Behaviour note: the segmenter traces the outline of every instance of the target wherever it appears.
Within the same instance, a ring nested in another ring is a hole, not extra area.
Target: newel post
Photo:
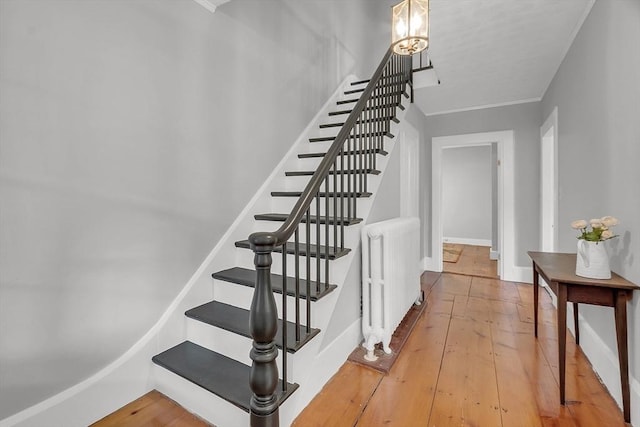
[[[278,352],[274,339],[277,331],[277,323],[278,319],[276,305],[272,290],[271,277],[272,252],[276,243],[276,237],[269,233],[254,233],[248,238],[255,255],[254,262],[257,274],[256,283],[250,313],[250,331],[253,338],[253,347],[250,353],[250,357],[253,361],[250,376],[250,387],[253,393],[250,403],[250,427],[279,427],[278,399],[276,392],[278,381],[278,371],[276,363]]]

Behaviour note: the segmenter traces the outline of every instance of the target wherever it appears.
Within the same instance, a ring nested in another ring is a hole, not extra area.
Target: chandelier
[[[428,47],[429,39],[429,0],[405,0],[392,7],[392,44],[394,52],[401,55],[411,55],[423,51]]]

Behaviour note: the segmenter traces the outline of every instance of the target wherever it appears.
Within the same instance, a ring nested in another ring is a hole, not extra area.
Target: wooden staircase
[[[338,245],[336,241],[330,242],[329,231],[325,236],[319,233],[320,225],[350,228],[361,223],[363,218],[344,214],[345,206],[329,208],[329,203],[350,197],[355,205],[360,200],[372,196],[371,192],[362,190],[337,191],[336,180],[349,176],[378,175],[380,170],[355,161],[365,155],[378,157],[388,155],[382,146],[365,149],[354,146],[342,152],[343,158],[354,158],[348,162],[351,168],[338,173],[335,168],[327,173],[325,190],[316,192],[317,213],[310,209],[300,222],[304,236],[299,239],[298,234],[284,245],[272,248],[274,253],[287,253],[281,256],[286,271],[282,274],[270,274],[272,292],[283,298],[281,307],[293,306],[303,300],[302,307],[296,306],[296,314],[285,314],[287,327],[283,328],[285,321],[279,316],[275,342],[281,354],[283,349],[292,357],[322,332],[309,323],[311,307],[332,293],[340,284],[328,283],[328,265],[324,279],[320,279],[320,262],[332,263],[349,254],[352,249]],[[219,343],[220,348],[209,348],[201,343],[187,340],[154,356],[152,360],[156,364],[247,412],[252,411],[252,400],[255,395],[251,388],[252,367],[227,355],[225,344]],[[213,300],[185,311],[185,316],[207,328],[217,329],[251,340],[251,313],[245,301],[237,306],[215,299],[215,291]],[[223,282],[241,288],[255,288],[258,277],[257,271],[241,265],[216,271],[212,275],[215,284]],[[352,110],[340,108],[346,104],[356,104],[359,98],[352,98],[363,93],[369,81],[364,80],[351,83],[352,88],[343,92],[347,98],[336,101],[339,109],[329,112],[329,122],[320,124],[319,129],[323,132],[341,128],[345,122],[336,122],[333,116],[348,115]],[[280,377],[275,391],[278,407],[300,387],[297,383],[287,381],[286,358],[278,368]],[[289,268],[298,257],[306,257],[307,266],[318,263],[317,280],[289,274],[286,269],[287,258],[291,258]],[[394,105],[385,105],[386,111],[394,111],[393,115],[380,118],[359,119],[364,129],[353,137],[368,138],[374,135],[373,131],[364,130],[368,122],[385,120],[396,123],[395,108],[405,109],[400,102]],[[277,225],[288,220],[289,213],[259,213],[254,215],[254,222]],[[285,176],[291,180],[311,178],[315,170],[287,170]],[[271,198],[300,198],[304,191],[271,191]],[[328,152],[321,150],[297,153],[299,159],[323,159]],[[336,136],[309,137],[309,144],[333,142]],[[236,251],[252,251],[250,240],[235,241]],[[253,351],[249,343],[244,351],[248,354]],[[387,130],[382,137],[394,138]],[[403,90],[404,99],[409,95]],[[330,179],[334,183],[331,191]],[[324,205],[322,214],[319,208]],[[321,245],[318,239],[325,240]]]

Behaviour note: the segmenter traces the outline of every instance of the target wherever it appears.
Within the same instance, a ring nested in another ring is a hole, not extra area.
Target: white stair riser
[[[328,230],[329,244],[332,250],[337,236],[338,250],[340,250],[340,243],[344,242],[341,247],[348,248],[358,244],[358,242],[352,239],[359,237],[359,229],[358,224],[348,226],[344,226],[329,224]],[[307,228],[306,223],[300,224],[298,234],[299,234],[298,241],[303,244],[310,243],[312,250],[316,250],[315,246],[319,240],[316,238],[318,231],[317,223],[311,222],[309,225],[309,239],[307,236]],[[273,221],[257,221],[256,230],[267,231],[275,231],[284,223]],[[323,252],[327,236],[327,228],[324,224],[320,224],[319,241]],[[295,235],[288,242],[295,243]],[[274,257],[279,255],[273,255]]]
[[[168,396],[190,412],[198,414],[202,418],[209,420],[215,420],[215,424],[221,426],[242,426],[249,425],[249,414],[236,406],[164,368],[154,364],[154,375],[156,380],[155,387],[158,391]]]
[[[251,367],[252,361],[249,356],[252,345],[252,339],[234,333],[221,328],[204,323],[194,319],[189,319],[189,323],[187,332],[188,340]],[[282,367],[282,358],[280,352],[276,360],[278,371],[281,379]],[[295,354],[290,353],[288,359],[288,364],[292,364]],[[288,378],[289,383],[292,380]]]
[[[251,348],[251,341],[245,337],[205,323],[188,317],[187,324],[187,339],[203,347],[204,347],[250,366],[252,362],[249,356],[249,352]]]
[[[255,269],[254,262],[254,255],[252,251],[248,249],[241,249],[237,249],[236,266],[250,269]],[[335,284],[334,270],[340,268],[340,265],[344,264],[346,255],[337,259],[329,261],[329,282]],[[271,271],[274,274],[283,274],[282,267],[282,253],[273,253]],[[291,254],[287,254],[287,276],[291,277],[295,277],[295,256]],[[302,278],[307,278],[306,267],[306,258],[300,257],[299,270]],[[311,271],[311,276],[314,281],[316,277],[316,268],[317,262],[315,257],[310,257]],[[321,274],[321,279],[325,281],[325,260],[320,258]]]
[[[216,281],[214,292],[216,301],[231,305],[248,310],[250,309],[252,299],[254,292],[254,288],[235,284],[223,281]],[[287,295],[287,317],[288,321],[295,322],[296,300],[294,296]],[[312,326],[317,325],[314,322],[320,312],[327,305],[321,301],[311,301]],[[306,324],[306,299],[300,299],[300,308],[301,324]],[[273,293],[280,319],[282,316],[282,294],[278,293]]]

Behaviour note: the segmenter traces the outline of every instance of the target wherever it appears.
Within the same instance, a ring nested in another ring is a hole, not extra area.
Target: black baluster
[[[316,195],[316,256],[316,290],[319,294],[321,289],[320,286],[321,282],[320,273],[321,268],[320,265],[320,255],[321,251],[320,244],[320,217],[321,219],[320,210],[320,199],[319,195]]]
[[[283,246],[282,257],[282,330],[282,389],[283,393],[286,392],[287,386],[287,350],[288,346],[287,321],[287,251]]]
[[[300,258],[299,249],[299,229],[297,226],[294,233],[294,251],[295,273],[295,328],[296,326],[295,335],[296,343],[299,343],[301,341],[300,332],[300,302],[300,263],[299,256]]]
[[[329,224],[330,220],[329,215],[330,212],[329,205],[330,198],[329,193],[330,189],[329,182],[329,174],[325,179],[325,191],[326,195],[325,200],[325,287],[325,291],[328,287],[329,265],[329,251],[330,247],[329,234]]]
[[[306,212],[306,269],[306,276],[307,280],[306,285],[306,296],[307,330],[307,334],[311,333],[310,332],[310,323],[311,307],[310,303],[311,289],[311,280],[312,282],[311,273],[311,236],[310,232],[311,228],[310,223],[311,223],[310,214],[310,206]],[[315,221],[318,221],[317,217]]]
[[[345,193],[344,178],[344,145],[341,150],[340,155],[341,160],[340,163],[340,178],[341,182],[340,187],[340,215],[341,221],[340,230],[341,238],[340,240],[341,250],[344,249],[344,191]]]

